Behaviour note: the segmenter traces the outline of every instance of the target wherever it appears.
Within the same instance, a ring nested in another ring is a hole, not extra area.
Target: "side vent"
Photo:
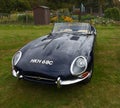
[[[48,39],[46,38],[45,38],[40,41],[44,41]]]
[[[71,40],[78,40],[80,38],[78,36],[74,36],[69,39]]]

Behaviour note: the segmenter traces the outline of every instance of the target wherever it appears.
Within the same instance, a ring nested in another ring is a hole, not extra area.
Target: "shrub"
[[[94,23],[97,24],[105,25],[110,24],[114,23],[113,22],[113,20],[110,20],[106,18],[100,17],[98,17],[94,19]]]
[[[95,17],[95,16],[88,14],[87,15],[81,16],[81,19],[82,21],[94,19]]]
[[[55,16],[51,18],[51,22],[53,23],[56,22],[73,22],[73,19],[71,17],[67,16],[58,16],[60,17]]]
[[[110,8],[106,9],[104,13],[105,13],[105,18],[109,18],[117,21],[120,21],[120,12],[119,8],[113,7],[115,8]]]
[[[72,19],[74,20],[78,20],[79,18],[79,16],[77,15],[72,15]]]
[[[56,16],[55,16],[50,19],[52,23],[57,22],[58,21],[58,17]]]
[[[33,16],[32,15],[20,14],[19,14],[17,18],[18,21],[24,23],[32,23],[33,21]]]
[[[63,18],[65,23],[66,22],[73,22],[73,19],[71,17],[65,16]]]
[[[120,25],[120,22],[119,21],[115,21],[111,19],[107,18],[100,17],[96,17],[96,18],[91,20],[90,23],[93,25],[116,25],[114,26]]]

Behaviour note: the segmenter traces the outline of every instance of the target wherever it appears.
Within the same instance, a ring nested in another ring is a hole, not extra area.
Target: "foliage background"
[[[99,14],[103,14],[101,12],[107,8],[114,7],[114,6],[119,7],[120,5],[119,0],[83,0],[85,1],[81,0],[0,0],[0,12],[3,13],[9,13],[17,11],[22,11],[31,10],[35,7],[37,6],[44,5],[50,7],[50,9],[54,9],[55,10],[61,8],[67,8],[65,7],[69,8],[70,11],[72,11],[72,9],[73,5],[77,6],[79,9],[82,2],[85,5],[87,12],[91,13],[94,12],[99,12]]]

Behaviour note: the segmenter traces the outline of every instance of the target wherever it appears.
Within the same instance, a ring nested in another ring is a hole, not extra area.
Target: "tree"
[[[47,2],[47,0],[28,0],[30,5],[31,5],[31,9],[32,8],[42,5],[45,5]]]
[[[86,5],[85,5],[87,9],[90,14],[93,14],[93,11],[96,9],[94,9],[97,3],[95,0],[87,0],[86,3]]]
[[[14,8],[13,6],[14,11],[21,11],[30,10],[31,8],[30,4],[28,0],[14,0]]]
[[[114,5],[113,0],[107,0],[106,3],[105,9],[106,8],[112,8]]]
[[[98,0],[99,6],[99,15],[102,16],[103,16],[103,7],[105,3],[105,0]]]
[[[0,0],[0,12],[3,13],[9,13],[13,11],[21,11],[30,10],[31,8],[30,4],[28,0]]]
[[[120,13],[119,8],[115,7],[113,8],[107,8],[105,11],[105,17],[108,18],[118,21],[120,21]]]
[[[12,11],[13,5],[13,1],[11,0],[0,0],[0,12],[3,13],[10,13]]]
[[[100,16],[104,15],[103,14],[103,12],[106,8],[110,8],[113,7],[113,2],[114,4],[114,6],[120,7],[120,1],[118,0],[0,0],[0,12],[9,13],[13,11],[21,11],[30,10],[35,7],[37,6],[44,5],[50,7],[50,9],[52,9],[56,10],[62,8],[69,8],[70,11],[72,11],[72,8],[75,4],[75,7],[80,8],[81,3],[83,3],[87,12],[91,14],[94,12],[98,13],[98,11]]]
[[[113,0],[114,5],[118,7],[119,9],[120,7],[120,0]]]

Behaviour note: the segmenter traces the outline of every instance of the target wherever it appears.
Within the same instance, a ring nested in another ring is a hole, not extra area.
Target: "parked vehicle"
[[[24,79],[26,80],[38,82],[50,84],[57,84],[58,86],[65,85],[73,84],[78,82],[82,82],[86,83],[89,82],[92,76],[94,60],[94,44],[96,36],[96,30],[94,27],[87,23],[55,23],[53,30],[50,34],[39,38],[29,43],[22,48],[13,56],[12,63],[12,72],[13,76],[18,78],[19,79]]]

